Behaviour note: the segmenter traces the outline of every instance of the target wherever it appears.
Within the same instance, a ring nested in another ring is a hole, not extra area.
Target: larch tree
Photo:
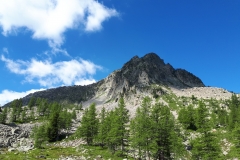
[[[81,125],[78,129],[78,135],[86,140],[86,141],[88,145],[92,145],[92,144],[96,137],[98,132],[98,126],[99,120],[98,122],[96,110],[95,103],[94,103],[90,105],[89,109],[86,109],[82,118]]]

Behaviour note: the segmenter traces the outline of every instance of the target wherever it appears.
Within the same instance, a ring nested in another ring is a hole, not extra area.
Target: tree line
[[[84,139],[88,145],[97,145],[103,148],[108,148],[111,153],[123,157],[130,156],[141,159],[178,159],[182,157],[190,156],[194,159],[224,159],[221,148],[221,139],[225,138],[232,143],[231,149],[229,155],[231,157],[240,158],[240,100],[236,95],[232,95],[231,99],[226,101],[226,107],[222,106],[215,100],[211,99],[207,107],[203,100],[192,99],[197,106],[190,105],[186,106],[180,106],[177,120],[172,113],[171,109],[167,106],[158,102],[154,102],[148,97],[144,98],[140,107],[136,111],[135,115],[131,120],[129,112],[122,97],[118,100],[118,105],[115,109],[108,111],[103,108],[99,114],[97,114],[96,107],[94,103],[84,110],[80,126],[74,135]],[[23,121],[23,117],[30,117],[32,111],[39,119],[46,120],[44,124],[34,129],[35,147],[40,148],[45,141],[52,142],[59,140],[60,132],[61,129],[69,130],[72,124],[72,119],[76,119],[76,113],[75,109],[71,114],[63,105],[56,103],[49,103],[45,100],[32,98],[29,102],[28,107],[29,112],[27,116],[22,116],[24,109],[20,109],[21,104],[21,100],[14,100],[11,105],[10,119],[14,122],[19,121]],[[186,149],[183,142],[190,133],[198,135],[189,142],[191,155]],[[0,123],[6,123],[6,118],[10,109],[4,108],[0,115]],[[227,131],[228,136],[222,137],[215,129],[222,131]],[[36,114],[33,110],[33,106],[35,106]],[[76,109],[81,109],[81,105]]]

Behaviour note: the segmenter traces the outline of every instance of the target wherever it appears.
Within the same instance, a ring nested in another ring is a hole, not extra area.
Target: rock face
[[[176,69],[176,70],[169,64],[165,64],[164,62],[157,54],[153,53],[150,53],[144,56],[145,57],[140,58],[136,56],[134,57],[122,67],[123,68],[116,73],[117,75],[118,81],[128,81],[129,86],[137,85],[141,85],[143,86],[153,84],[160,84],[177,87],[183,88],[190,87],[203,87],[204,85],[202,81],[197,77],[183,69]]]
[[[150,53],[141,58],[137,56],[133,57],[129,62],[125,63],[122,69],[118,70],[114,72],[105,79],[104,80],[103,84],[107,84],[110,86],[109,93],[108,92],[109,97],[116,97],[117,94],[121,93],[125,93],[135,88],[143,87],[148,86],[152,84],[157,84],[164,85],[176,88],[181,89],[192,87],[203,87],[205,86],[202,81],[191,73],[185,70],[181,69],[175,69],[169,64],[165,64],[163,60],[155,53]]]
[[[23,151],[27,151],[33,148],[33,143],[31,139],[29,139],[30,133],[33,127],[33,125],[25,124],[23,124],[19,126],[13,124],[11,125],[6,125],[0,124],[0,148],[4,148],[8,147],[9,149],[7,150],[12,151],[16,150]]]
[[[61,87],[38,92],[29,95],[23,98],[22,101],[23,105],[27,105],[31,97],[38,97],[46,99],[50,102],[53,101],[59,101],[57,102],[66,101],[72,103],[77,103],[81,102],[86,101],[94,97],[101,90],[104,95],[107,91],[107,96],[111,98],[116,98],[120,93],[123,94],[144,87],[149,86],[152,84],[166,85],[167,86],[176,88],[181,89],[192,87],[204,87],[203,82],[197,77],[185,70],[181,69],[175,69],[169,64],[165,64],[163,60],[156,53],[150,53],[140,58],[137,56],[133,57],[129,62],[125,63],[121,69],[115,71],[106,78],[96,83],[90,85],[84,86],[77,86]]]

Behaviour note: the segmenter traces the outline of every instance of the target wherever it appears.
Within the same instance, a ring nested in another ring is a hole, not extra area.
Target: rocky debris
[[[15,124],[6,125],[0,124],[0,148],[8,148],[8,151],[16,151],[14,150],[23,151],[27,151],[34,148],[33,143],[31,139],[29,138],[31,130],[32,130],[33,126],[34,125],[29,124],[13,125]]]
[[[192,97],[193,94],[194,96],[194,97],[206,99],[210,99],[213,98],[218,100],[223,99],[221,100],[229,99],[232,95],[232,93],[226,90],[221,88],[211,87],[196,87],[184,89],[177,89],[172,87],[171,89],[173,92],[175,94],[180,97],[183,96],[188,97]]]
[[[69,147],[73,147],[73,148],[77,147],[82,144],[86,144],[86,142],[81,139],[74,139],[76,140],[64,141],[63,141],[59,143],[55,143],[54,146],[57,147],[63,147],[64,148]]]
[[[227,139],[223,139],[222,141],[221,139],[222,144],[223,144],[221,149],[222,149],[223,154],[226,155],[229,153],[230,149],[232,146],[232,145]]]
[[[85,160],[90,159],[83,156],[62,156],[62,154],[58,160]]]

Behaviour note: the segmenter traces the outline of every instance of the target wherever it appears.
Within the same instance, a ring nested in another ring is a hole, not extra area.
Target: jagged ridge
[[[27,105],[31,97],[37,97],[44,98],[50,101],[50,102],[55,101],[66,101],[70,103],[77,103],[88,100],[94,97],[99,90],[101,89],[108,93],[108,97],[113,98],[117,97],[121,93],[125,93],[131,90],[132,87],[136,88],[150,85],[155,84],[165,85],[181,89],[183,88],[196,87],[203,87],[205,86],[201,80],[197,77],[185,70],[181,69],[175,69],[169,64],[165,64],[163,60],[157,54],[153,53],[150,53],[141,58],[134,56],[131,60],[124,64],[120,70],[117,70],[111,74],[105,79],[93,84],[85,86],[75,86],[61,87],[38,92],[28,95],[22,99],[23,105]]]

